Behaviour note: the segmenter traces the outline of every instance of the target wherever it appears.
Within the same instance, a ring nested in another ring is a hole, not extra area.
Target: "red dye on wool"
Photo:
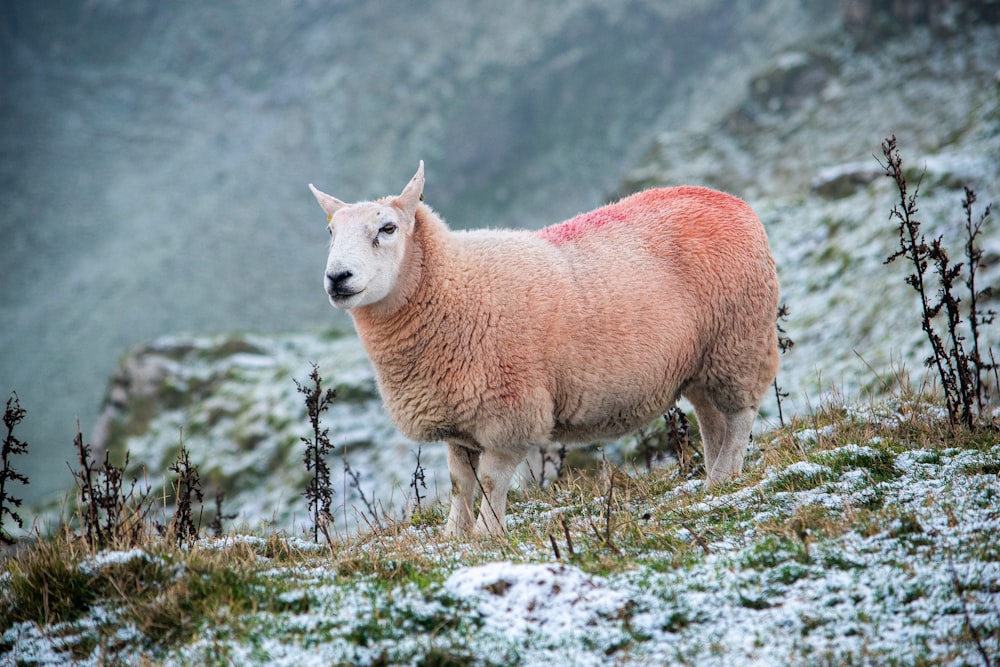
[[[625,221],[627,216],[620,206],[612,205],[578,215],[564,222],[538,230],[536,234],[543,239],[557,245],[572,241],[592,231],[611,223]]]

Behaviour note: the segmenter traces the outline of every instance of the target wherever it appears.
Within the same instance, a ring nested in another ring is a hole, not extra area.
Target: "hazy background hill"
[[[710,0],[688,3],[586,1],[540,3],[517,0],[495,6],[449,0],[389,3],[303,1],[176,3],[95,1],[0,4],[0,194],[0,390],[16,389],[29,415],[20,434],[31,443],[29,496],[63,485],[77,417],[85,435],[93,429],[108,380],[126,349],[166,333],[309,331],[350,324],[330,309],[319,287],[326,243],[322,215],[304,186],[308,181],[350,201],[398,191],[422,158],[428,169],[427,199],[454,226],[540,226],[594,207],[615,193],[663,183],[707,183],[750,199],[770,229],[800,356],[786,360],[787,386],[795,390],[843,378],[858,346],[878,365],[897,347],[912,356],[920,331],[886,315],[885,301],[906,297],[900,275],[890,288],[872,282],[873,268],[886,253],[884,229],[890,192],[870,174],[879,139],[896,130],[917,161],[933,156],[931,184],[945,184],[927,212],[957,211],[959,181],[970,180],[988,201],[997,193],[998,119],[996,3],[930,1],[909,3],[770,0],[752,4]]]
[[[311,181],[346,199],[362,199],[401,189],[421,158],[428,162],[427,198],[456,226],[506,225],[535,227],[601,204],[661,128],[698,126],[743,94],[749,74],[777,47],[832,28],[836,13],[816,3],[775,0],[750,5],[717,1],[690,3],[575,1],[548,4],[517,0],[496,5],[448,0],[388,3],[307,1],[176,3],[95,1],[0,3],[0,61],[5,93],[0,98],[0,268],[0,389],[16,389],[29,415],[21,434],[40,452],[67,452],[77,417],[86,434],[93,425],[108,377],[125,349],[163,333],[244,330],[275,331],[329,326],[335,317],[318,286],[326,246],[321,215],[304,186]],[[48,489],[45,457],[33,455],[32,492]]]

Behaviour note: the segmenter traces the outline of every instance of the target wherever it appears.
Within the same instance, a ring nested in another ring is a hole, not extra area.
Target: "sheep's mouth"
[[[355,290],[352,289],[343,285],[339,285],[335,282],[328,279],[325,286],[325,290],[331,299],[344,299],[352,297],[364,291],[365,287]]]
[[[356,291],[338,291],[328,292],[329,299],[336,304],[345,302],[364,292],[364,288]]]

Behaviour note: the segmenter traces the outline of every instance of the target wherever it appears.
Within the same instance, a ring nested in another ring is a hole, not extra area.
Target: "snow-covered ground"
[[[426,545],[416,576],[388,577],[341,573],[325,549],[293,537],[287,542],[306,556],[293,566],[267,556],[262,537],[236,536],[202,542],[198,548],[229,549],[238,543],[260,551],[255,568],[260,610],[235,616],[220,608],[212,618],[194,618],[193,640],[164,652],[147,649],[122,612],[98,603],[76,621],[42,628],[30,622],[15,624],[1,636],[11,664],[61,665],[76,646],[74,665],[97,665],[109,660],[138,665],[144,658],[171,665],[199,665],[221,661],[248,665],[427,664],[434,658],[455,660],[448,664],[697,665],[917,664],[942,665],[985,664],[980,655],[1000,655],[1000,553],[997,548],[1000,445],[977,448],[886,448],[883,437],[812,450],[816,439],[833,437],[833,430],[802,429],[795,438],[804,448],[805,460],[766,469],[757,483],[723,494],[705,493],[700,481],[680,482],[661,499],[645,499],[624,510],[666,524],[665,539],[704,543],[702,554],[677,567],[669,551],[623,549],[612,568],[562,562],[528,544],[502,547],[439,541],[434,529],[411,527],[401,536],[380,538],[351,547],[384,559],[404,539]],[[856,517],[825,533],[820,520],[796,538],[781,526],[809,514]],[[89,573],[151,555],[136,550],[98,554],[77,566]],[[512,506],[512,520],[541,521],[538,502]],[[672,521],[668,504],[683,497],[687,521]],[[575,529],[578,552],[601,548]],[[720,529],[719,513],[738,517],[727,530]]]

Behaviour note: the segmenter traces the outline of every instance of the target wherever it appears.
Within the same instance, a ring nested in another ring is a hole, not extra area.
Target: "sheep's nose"
[[[345,289],[345,283],[350,280],[353,275],[351,271],[345,271],[335,272],[328,272],[326,275],[331,292],[336,293],[344,293],[350,291],[350,290]]]

